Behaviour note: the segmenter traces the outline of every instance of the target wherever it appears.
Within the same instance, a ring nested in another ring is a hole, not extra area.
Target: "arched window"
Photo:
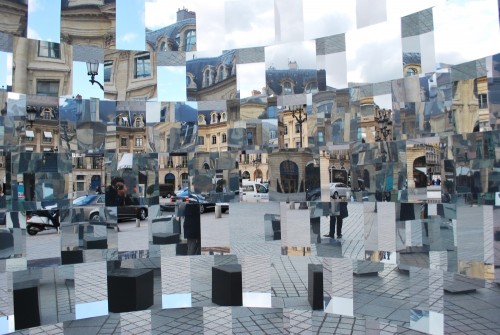
[[[213,115],[212,113],[212,121],[210,122],[215,123],[216,123],[217,120],[215,112]]]
[[[204,76],[204,87],[208,87],[210,84],[210,71],[208,68],[206,71],[205,69]]]
[[[165,41],[163,41],[162,43],[161,41],[160,50],[161,51],[167,51],[167,45]]]
[[[217,82],[220,82],[224,80],[224,66],[220,66],[218,69],[217,78]]]
[[[196,41],[196,32],[193,28],[192,30],[188,30],[185,34],[185,46],[184,51],[195,51]]]
[[[227,138],[226,134],[222,134],[222,143],[226,143],[227,142]]]
[[[305,93],[314,93],[318,92],[317,82],[312,82],[306,85]]]
[[[226,113],[222,113],[221,120],[222,121],[226,121]]]
[[[288,95],[293,94],[292,85],[290,82],[285,82],[283,85],[283,93],[284,95]]]

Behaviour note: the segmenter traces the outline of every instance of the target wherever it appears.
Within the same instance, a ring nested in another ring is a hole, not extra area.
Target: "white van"
[[[240,191],[240,201],[269,201],[269,192],[268,188],[264,185],[260,183],[253,181],[243,181],[243,185]]]

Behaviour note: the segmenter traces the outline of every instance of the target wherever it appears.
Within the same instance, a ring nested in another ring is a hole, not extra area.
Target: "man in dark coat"
[[[343,219],[349,216],[348,215],[347,202],[343,201],[339,202],[335,202],[331,204],[338,205],[338,213],[336,209],[332,209],[332,213],[330,216],[330,229],[329,233],[324,236],[326,237],[335,238],[335,230],[337,235],[337,239],[342,238],[342,233]]]

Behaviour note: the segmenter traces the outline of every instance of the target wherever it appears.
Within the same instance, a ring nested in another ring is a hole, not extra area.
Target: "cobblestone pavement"
[[[22,257],[14,262],[1,261],[6,272],[0,273],[0,323],[13,313],[12,290],[23,283],[38,282],[42,326],[17,331],[18,334],[228,334],[276,334],[280,333],[317,334],[419,334],[419,331],[452,334],[497,334],[500,327],[500,289],[496,283],[451,274],[443,270],[452,268],[457,252],[452,250],[437,253],[411,252],[398,255],[399,264],[385,261],[382,267],[366,258],[367,251],[376,250],[382,245],[395,249],[410,236],[412,243],[420,243],[415,233],[423,224],[408,226],[398,224],[380,229],[387,218],[379,216],[373,203],[348,203],[349,217],[344,220],[343,239],[339,241],[323,237],[329,230],[329,217],[320,216],[320,234],[312,233],[303,217],[314,211],[272,202],[264,203],[231,203],[230,212],[219,219],[212,213],[201,214],[202,246],[229,247],[220,253],[175,258],[175,245],[151,245],[152,238],[148,220],[142,221],[138,228],[135,222],[120,223],[116,248],[105,250],[84,250],[84,264],[61,265],[60,252],[64,236],[49,231],[36,236],[25,236],[26,249]],[[79,308],[107,301],[107,272],[114,266],[125,268],[154,268],[154,303],[147,310],[117,314],[100,309],[95,316],[78,319]],[[259,300],[245,300],[242,307],[222,307],[212,302],[212,266],[224,264],[242,264],[243,292],[264,294],[270,297],[270,306]],[[331,313],[312,309],[308,299],[308,264],[323,264],[325,304],[339,298],[353,307]],[[288,241],[293,241],[294,247],[310,247],[310,253],[302,257],[283,254],[283,240],[269,238],[273,219],[285,217],[290,225]],[[185,308],[175,308],[163,305],[164,295],[188,294],[191,303]],[[431,222],[439,227],[443,245],[450,250],[453,245],[453,230],[439,220]],[[380,235],[386,229],[396,230],[409,226],[411,236],[404,232],[400,240],[384,240]],[[374,274],[351,274],[360,266],[358,262],[366,262],[379,270]],[[453,291],[447,290],[448,285],[473,285],[473,289]],[[442,318],[437,327],[426,319],[427,315]],[[99,230],[95,233],[113,236],[113,231]],[[307,234],[306,238],[292,234]]]

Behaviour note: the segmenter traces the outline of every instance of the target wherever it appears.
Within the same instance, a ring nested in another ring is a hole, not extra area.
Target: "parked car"
[[[269,200],[269,189],[262,184],[255,182],[248,182],[243,184],[242,188],[240,190],[240,201],[264,201]]]
[[[94,195],[87,195],[79,197],[73,200],[73,207],[76,209],[83,209],[83,216],[80,220],[96,221],[100,221],[100,214],[99,208],[104,207],[105,203],[105,198],[104,194],[96,194]]]
[[[306,201],[316,201],[320,200],[321,196],[321,188],[314,188],[314,189],[306,191]]]
[[[171,203],[175,204],[179,202],[190,203],[196,203],[200,205],[200,213],[211,211],[215,211],[215,205],[221,205],[221,210],[223,214],[229,211],[229,205],[226,203],[217,203],[208,201],[200,194],[191,193],[186,196],[177,196],[171,198]]]
[[[345,197],[350,196],[350,189],[347,185],[343,183],[336,182],[334,183],[330,183],[330,196],[333,198]]]
[[[76,198],[73,202],[73,208],[83,208],[83,216],[82,220],[95,221],[104,221],[106,220],[101,213],[107,213],[99,209],[105,205],[105,194],[97,194],[95,195],[87,195]],[[131,205],[129,206],[123,206],[117,207],[117,215],[119,221],[135,220],[137,218],[144,221],[148,215],[148,207],[144,205]]]

